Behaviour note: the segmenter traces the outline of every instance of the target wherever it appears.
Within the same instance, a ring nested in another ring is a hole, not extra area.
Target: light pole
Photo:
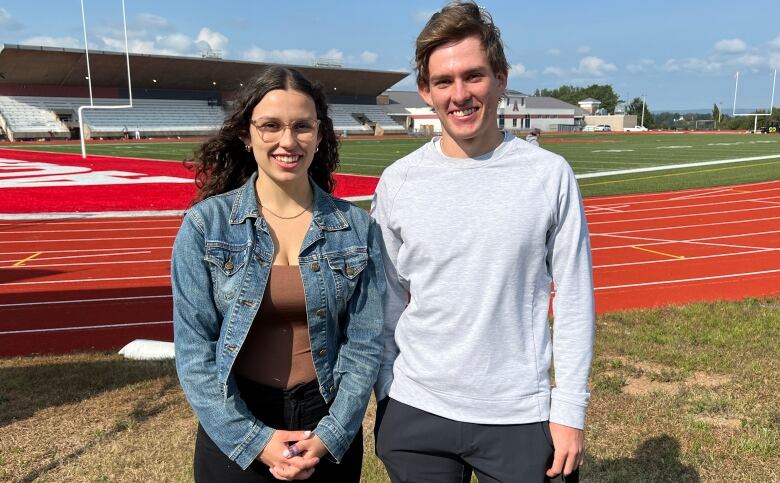
[[[645,102],[646,96],[647,95],[643,94],[642,101],[642,109],[641,120],[640,125],[644,127],[644,120],[645,106]]]

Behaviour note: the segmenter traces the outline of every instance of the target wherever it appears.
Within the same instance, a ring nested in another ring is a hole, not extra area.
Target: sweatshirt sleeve
[[[371,215],[376,221],[382,233],[383,247],[382,251],[386,277],[386,289],[384,301],[384,327],[383,331],[384,347],[378,378],[374,388],[377,402],[388,396],[393,379],[393,364],[398,355],[399,350],[395,340],[395,330],[399,319],[408,304],[409,296],[409,287],[398,275],[397,265],[398,253],[404,243],[399,232],[391,227],[389,218],[396,193],[388,189],[388,183],[384,176],[378,185],[373,198],[371,208]]]
[[[554,223],[548,234],[547,247],[547,261],[552,273],[555,289],[553,305],[554,318],[553,327],[553,364],[555,375],[555,386],[552,390],[550,421],[579,429],[584,427],[586,409],[589,401],[588,382],[593,354],[593,345],[595,333],[595,313],[590,243],[583,205],[574,174],[568,164],[564,163],[557,194],[553,199]]]

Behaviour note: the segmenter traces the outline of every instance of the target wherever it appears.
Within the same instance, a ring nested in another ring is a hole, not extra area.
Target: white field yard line
[[[18,303],[0,304],[0,308],[24,307],[42,305],[56,305],[67,304],[88,303],[111,302],[138,301],[157,299],[173,298],[171,294],[167,295],[156,295],[142,296],[120,297],[104,298],[82,299],[59,300],[53,301],[44,301],[32,302]]]
[[[667,258],[655,260],[631,262],[608,264],[598,265],[594,265],[592,269],[601,269],[632,266],[641,265],[650,265],[660,263],[667,263],[671,262],[682,263],[706,259],[744,255],[748,255],[777,250],[779,249],[760,249],[758,250],[752,250],[728,253],[716,254],[712,255],[694,256],[682,258]]]
[[[641,287],[663,285],[682,283],[696,282],[734,278],[750,276],[768,275],[769,274],[780,273],[780,269],[773,269],[754,272],[745,272],[703,277],[698,277],[685,279],[669,280],[650,282],[643,282],[631,284],[595,287],[595,291],[603,290],[618,289]]]
[[[602,172],[581,174],[574,177],[581,179],[610,176],[638,173],[677,169],[733,163],[763,160],[780,158],[780,154],[750,157],[711,161],[696,162],[673,165],[659,166]]]
[[[114,324],[100,325],[80,326],[39,329],[29,329],[5,331],[0,331],[0,336],[5,335],[16,335],[38,333],[60,332],[64,332],[84,330],[109,329],[156,325],[163,325],[172,324],[172,321],[155,321],[153,322],[142,322],[130,323]]]

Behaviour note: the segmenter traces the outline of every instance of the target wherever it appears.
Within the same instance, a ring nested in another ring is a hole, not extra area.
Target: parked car
[[[637,125],[632,127],[627,127],[622,130],[625,132],[645,132],[649,130],[646,127]]]
[[[585,132],[606,132],[611,131],[611,129],[610,125],[602,124],[598,125],[587,125],[583,127],[582,131]]]

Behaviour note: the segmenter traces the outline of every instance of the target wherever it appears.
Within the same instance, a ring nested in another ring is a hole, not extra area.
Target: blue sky
[[[733,100],[735,71],[741,71],[737,108],[769,107],[773,68],[780,68],[780,12],[777,1],[670,0],[575,2],[482,1],[501,30],[511,66],[509,87],[526,92],[568,84],[585,86],[594,83],[611,83],[621,97],[630,99],[645,94],[651,110],[711,108],[714,103],[722,103],[724,112],[730,112]],[[381,2],[351,0],[276,2],[262,1],[202,1],[126,0],[131,51],[176,55],[198,55],[206,45],[223,53],[224,58],[309,65],[317,58],[337,59],[346,67],[411,71],[414,40],[430,14],[445,3],[428,0]],[[0,42],[84,48],[79,0],[3,0],[0,10]],[[90,49],[118,50],[123,47],[120,0],[85,0]],[[394,88],[408,91],[415,87],[410,76]]]

